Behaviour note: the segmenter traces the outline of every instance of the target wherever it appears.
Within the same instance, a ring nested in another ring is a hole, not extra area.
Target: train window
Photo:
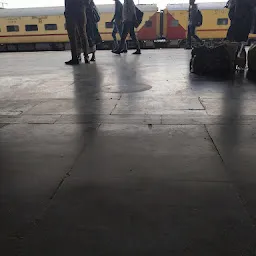
[[[45,24],[44,27],[45,25],[45,30],[57,30],[57,24]]]
[[[152,27],[152,22],[153,21],[149,20],[145,22],[145,27]]]
[[[28,31],[38,31],[38,26],[36,25],[25,25],[25,30]]]
[[[217,25],[228,25],[228,18],[220,18],[218,19],[217,20]]]
[[[111,22],[105,22],[105,28],[113,28],[113,23]]]
[[[178,27],[179,25],[179,21],[177,20],[171,20],[171,22],[170,26],[173,27]]]
[[[19,32],[19,26],[17,25],[12,25],[5,27],[7,28],[7,32]]]

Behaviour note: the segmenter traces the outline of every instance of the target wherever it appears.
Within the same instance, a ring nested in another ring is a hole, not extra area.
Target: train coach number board
[[[42,21],[48,18],[48,16],[33,16],[32,19],[37,19],[39,23],[40,23],[44,22]]]

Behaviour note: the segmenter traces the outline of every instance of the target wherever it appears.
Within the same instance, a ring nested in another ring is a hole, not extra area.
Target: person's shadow
[[[94,63],[87,65],[83,63],[78,66],[73,66],[74,90],[74,97],[75,95],[74,102],[76,111],[75,118],[74,116],[76,122],[82,124],[88,124],[90,127],[95,128],[99,125],[100,120],[99,118],[101,114],[102,110],[101,101],[101,90],[102,76],[98,69],[97,65],[98,64]]]

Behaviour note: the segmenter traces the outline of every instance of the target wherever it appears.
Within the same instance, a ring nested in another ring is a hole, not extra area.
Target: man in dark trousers
[[[120,36],[120,39],[122,34],[123,28],[123,6],[120,0],[114,0],[115,2],[115,12],[113,17],[111,21],[113,24],[114,22],[114,27],[113,29],[112,36],[114,40],[114,49],[116,49],[118,48],[118,44],[117,37],[116,38],[117,32]],[[127,52],[127,45],[126,42],[124,48],[123,52]]]
[[[188,33],[187,38],[187,48],[185,49],[191,49],[192,47],[192,37],[198,42],[199,42],[201,45],[202,41],[196,34],[196,32],[198,9],[197,4],[195,4],[195,0],[190,0],[189,15]]]
[[[65,64],[70,65],[78,65],[80,61],[79,60],[77,54],[78,50],[77,49],[77,41],[80,40],[84,55],[85,63],[89,63],[88,56],[88,41],[86,31],[86,21],[87,23],[86,14],[86,0],[65,0],[65,10],[66,26],[70,42],[72,59],[69,61],[65,62]],[[77,34],[78,36],[80,38],[77,38]]]
[[[127,35],[130,34],[130,35],[132,39],[136,44],[136,51],[132,54],[141,54],[140,46],[139,42],[135,33],[135,24],[137,23],[136,8],[134,3],[133,0],[124,0],[123,13],[123,28],[120,45],[119,45],[118,49],[113,51],[113,53],[118,54],[122,53],[122,52],[124,49],[125,44]]]

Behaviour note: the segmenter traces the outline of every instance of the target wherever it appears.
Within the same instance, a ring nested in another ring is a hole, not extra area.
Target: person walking
[[[135,33],[135,24],[138,23],[136,13],[136,7],[133,1],[134,0],[124,0],[123,13],[123,29],[121,39],[121,41],[117,50],[113,50],[112,52],[116,54],[121,54],[124,49],[127,35],[130,34],[131,37],[134,42],[135,42],[136,46],[136,51],[132,54],[141,54],[140,46],[139,42]]]
[[[111,21],[112,24],[113,22],[113,30],[112,35],[114,42],[114,50],[118,49],[118,43],[117,36],[116,38],[117,32],[120,36],[121,39],[123,28],[123,6],[120,0],[114,0],[115,2],[115,12],[113,17]],[[127,51],[127,43],[125,42],[124,48],[123,52],[126,53]]]
[[[198,42],[201,44],[202,44],[202,40],[196,35],[196,28],[198,25],[198,12],[199,12],[197,4],[195,4],[195,0],[190,0],[189,13],[189,19],[188,30],[187,41],[187,45],[186,49],[191,49],[192,47],[192,37]]]
[[[65,10],[64,14],[66,19],[66,26],[70,42],[72,59],[69,61],[65,62],[66,65],[78,65],[80,62],[77,55],[78,50],[77,47],[77,41],[80,40],[84,55],[85,63],[89,63],[88,56],[88,42],[86,30],[86,21],[87,23],[86,14],[86,4],[85,0],[65,0]],[[76,38],[78,34],[79,38]]]

